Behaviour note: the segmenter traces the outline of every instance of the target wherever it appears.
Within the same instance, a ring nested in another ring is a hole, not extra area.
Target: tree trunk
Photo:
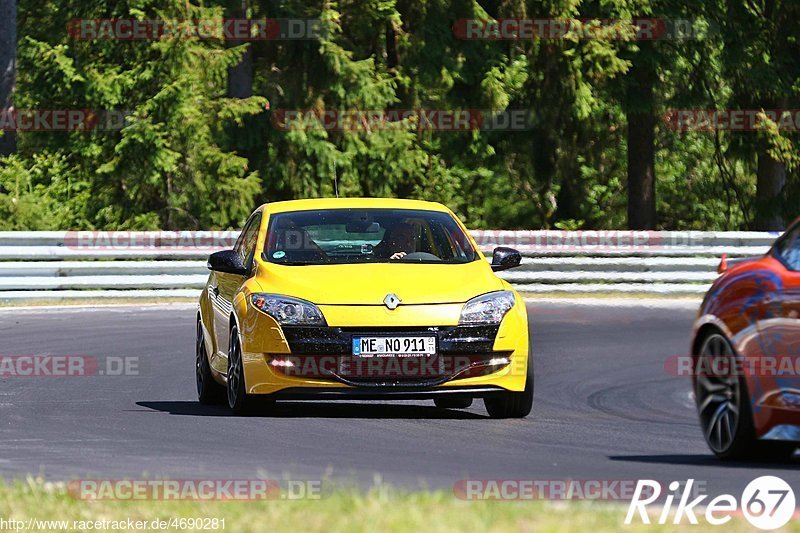
[[[766,146],[761,146],[758,156],[756,206],[755,230],[772,231],[785,229],[781,200],[782,193],[786,179],[786,169],[784,164],[774,159],[768,154]]]
[[[12,97],[15,86],[16,76],[16,51],[17,43],[16,20],[16,0],[0,0],[0,112],[9,112],[12,108]],[[0,138],[0,156],[15,153],[16,149],[16,135],[14,131],[5,131]]]
[[[244,99],[253,96],[253,75],[252,42],[244,54],[239,64],[228,69],[228,88],[227,93],[228,97]],[[248,0],[230,0],[228,9],[226,10],[228,18],[244,19],[248,17]],[[243,42],[236,40],[228,40],[229,45],[234,46],[239,46]]]
[[[252,52],[249,47],[244,54],[240,63],[235,66],[228,69],[228,97],[243,99],[253,96],[253,75]]]
[[[656,229],[655,168],[655,120],[652,114],[646,113],[633,113],[628,115],[628,223],[629,229]]]
[[[656,124],[654,88],[657,77],[655,66],[648,55],[652,53],[651,44],[645,41],[641,45],[641,50],[634,59],[627,88],[626,103],[628,124],[627,133],[628,152],[627,156],[628,184],[628,229],[655,229],[657,221],[655,187],[656,180],[655,169],[655,128]]]

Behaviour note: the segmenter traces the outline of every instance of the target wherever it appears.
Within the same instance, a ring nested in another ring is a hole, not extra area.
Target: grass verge
[[[124,526],[116,531],[131,531],[125,523],[129,519],[146,523],[144,530],[154,530],[152,520],[217,518],[224,521],[224,531],[302,531],[306,533],[338,531],[347,532],[400,531],[488,531],[492,532],[527,531],[559,532],[566,531],[616,532],[621,531],[703,531],[716,529],[702,521],[700,526],[685,524],[681,526],[623,525],[627,505],[583,502],[509,501],[465,501],[456,499],[451,491],[409,492],[382,487],[367,491],[348,489],[323,490],[319,500],[205,501],[87,501],[73,498],[63,485],[43,483],[40,479],[31,479],[6,484],[0,483],[0,529],[15,530],[9,520],[21,521],[27,527],[30,519],[66,521],[66,528],[39,523],[38,530],[98,531],[97,521],[117,521]],[[753,531],[751,527],[739,516],[724,526],[724,531]],[[174,527],[161,531],[190,531],[201,529]],[[799,523],[793,522],[791,530],[800,531]],[[205,531],[223,530],[219,523],[217,529],[209,528]]]

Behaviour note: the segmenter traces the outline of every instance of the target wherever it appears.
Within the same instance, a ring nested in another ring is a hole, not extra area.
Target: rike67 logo
[[[784,526],[794,517],[796,501],[793,490],[783,479],[773,476],[762,476],[751,481],[744,490],[739,501],[732,494],[722,494],[706,502],[708,495],[701,495],[689,500],[697,494],[693,493],[694,479],[687,480],[682,491],[680,482],[674,481],[668,485],[669,490],[658,513],[657,524],[666,524],[670,519],[673,524],[681,524],[684,519],[693,524],[698,524],[698,513],[711,525],[723,525],[730,521],[733,515],[741,513],[750,524],[762,530],[773,530]],[[637,513],[643,524],[651,524],[651,516],[648,512],[648,505],[658,508],[661,503],[654,503],[662,496],[661,484],[653,480],[639,480],[626,515],[625,524],[631,524]]]

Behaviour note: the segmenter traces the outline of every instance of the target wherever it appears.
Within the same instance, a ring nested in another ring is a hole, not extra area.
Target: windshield
[[[379,263],[393,262],[449,264],[472,262],[479,257],[461,227],[449,213],[421,210],[393,209],[331,209],[323,210],[288,212],[271,215],[264,257],[269,262],[292,265],[313,264]]]

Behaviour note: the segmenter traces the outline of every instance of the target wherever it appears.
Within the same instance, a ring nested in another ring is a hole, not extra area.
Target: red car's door
[[[770,407],[771,416],[775,416],[774,411],[800,409],[800,379],[796,372],[800,365],[800,226],[795,226],[777,241],[771,252],[776,264],[776,269],[782,282],[776,291],[765,296],[764,304],[767,315],[760,325],[760,342],[763,347],[764,357],[757,368],[757,375],[749,381],[755,415],[757,419],[762,415],[760,407]]]

